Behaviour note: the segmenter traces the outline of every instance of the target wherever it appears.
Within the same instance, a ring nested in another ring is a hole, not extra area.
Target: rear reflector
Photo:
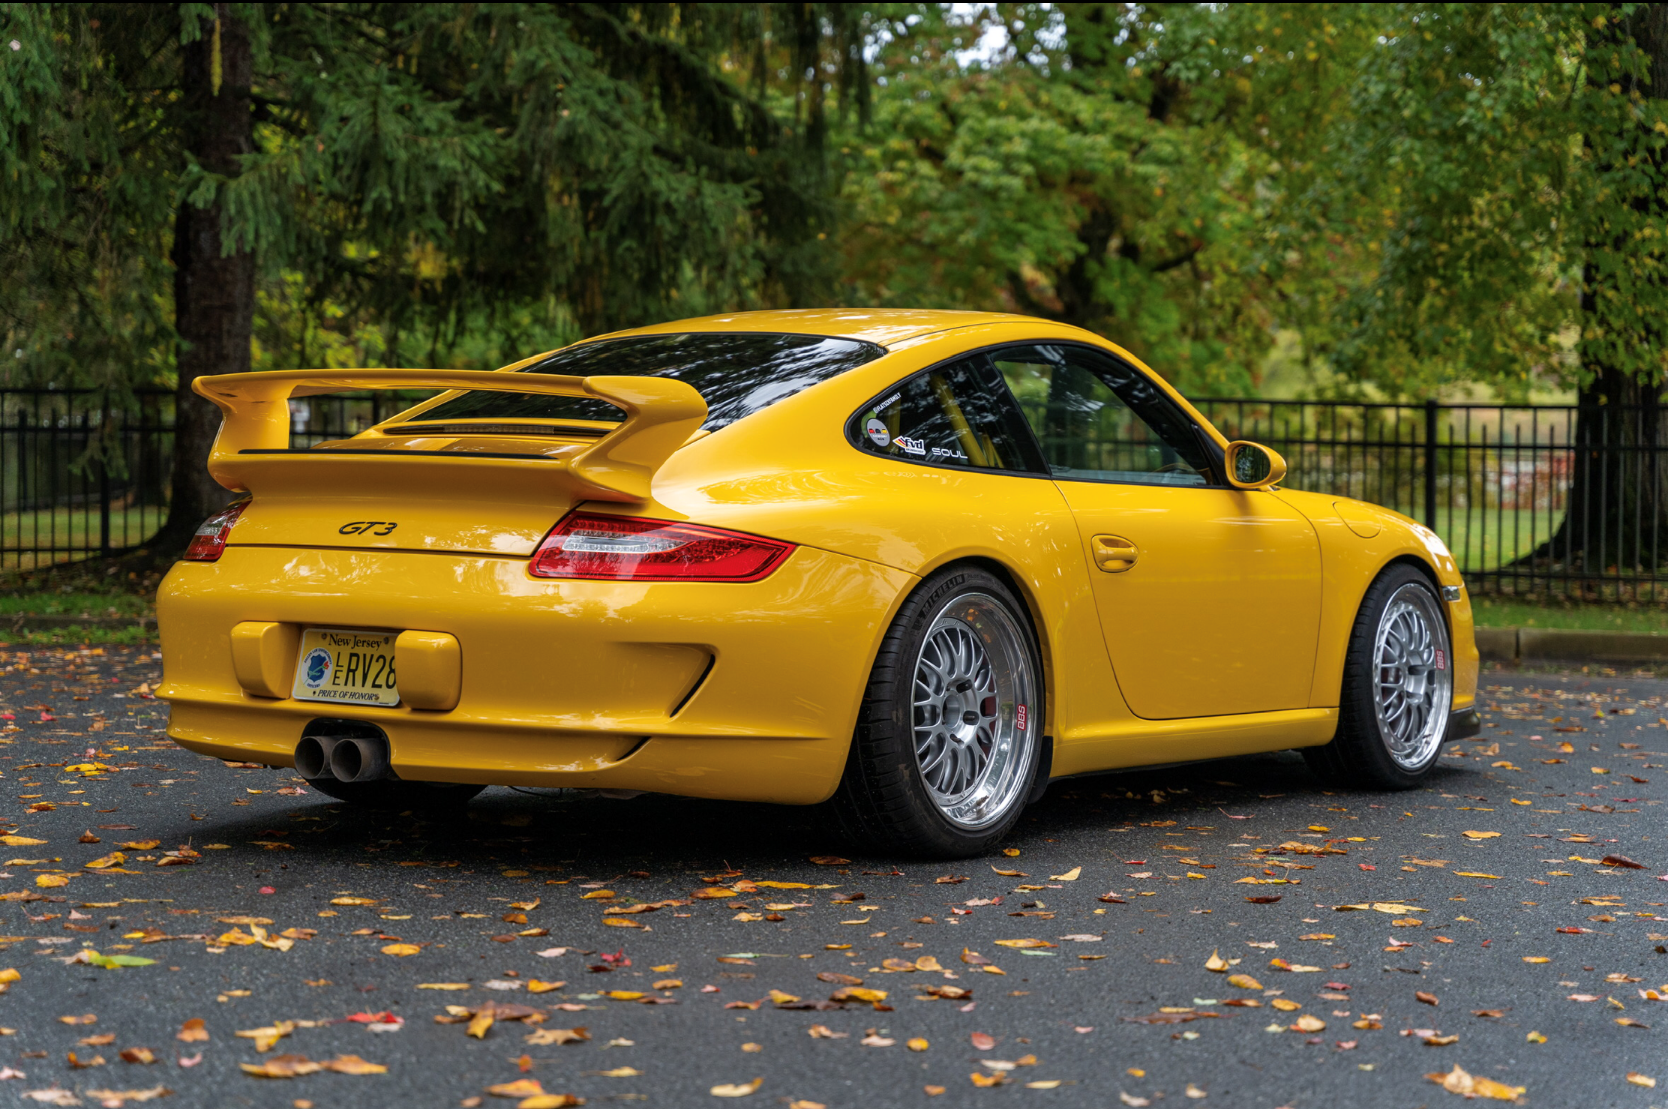
[[[796,549],[794,544],[711,527],[652,519],[573,513],[558,523],[542,542],[530,561],[529,572],[533,577],[599,580],[753,582],[767,577]]]
[[[234,503],[207,518],[196,531],[183,557],[192,561],[216,561],[222,554],[231,529],[250,501],[243,500]]]

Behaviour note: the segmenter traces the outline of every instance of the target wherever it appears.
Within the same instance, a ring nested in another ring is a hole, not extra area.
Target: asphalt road
[[[462,812],[439,816],[362,814],[299,787],[290,770],[230,768],[167,743],[165,706],[146,697],[160,665],[148,651],[0,653],[0,782],[12,839],[0,881],[1,964],[19,972],[0,1000],[0,1103],[95,1104],[123,1091],[171,1090],[162,1106],[512,1106],[487,1087],[520,1081],[601,1104],[717,1105],[712,1087],[759,1084],[746,1103],[864,1107],[988,1104],[1416,1107],[1460,1102],[1425,1075],[1454,1069],[1526,1090],[1523,1104],[1595,1107],[1668,1105],[1668,1007],[1639,993],[1668,989],[1668,830],[1659,798],[1668,775],[1665,681],[1487,673],[1485,736],[1456,746],[1427,790],[1393,795],[1326,793],[1292,753],[1056,783],[1003,853],[951,865],[853,855],[815,810],[491,789]],[[387,1071],[255,1078],[241,1069],[287,1055],[322,1062],[355,1055]],[[482,1037],[436,1016],[501,1006]],[[813,1010],[845,985],[886,994]],[[80,952],[155,959],[154,965],[107,968]],[[271,1050],[238,1032],[294,1024]],[[189,1020],[202,1020],[207,1042],[176,1038]],[[123,1049],[150,1049],[155,1063],[123,1062]],[[1603,856],[1628,856],[1644,869],[1602,865]]]

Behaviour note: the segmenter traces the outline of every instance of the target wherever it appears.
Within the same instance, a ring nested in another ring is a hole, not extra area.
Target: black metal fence
[[[118,402],[94,390],[0,389],[0,569],[22,569],[112,554],[142,546],[165,522],[172,469],[174,396],[170,390],[147,390]],[[333,395],[291,400],[292,446],[306,446],[355,434],[410,406],[421,394],[380,391],[361,395]]]
[[[1617,407],[1369,404],[1206,398],[1193,402],[1230,439],[1250,439],[1273,447],[1287,458],[1290,488],[1342,495],[1391,507],[1427,525],[1447,542],[1474,592],[1564,596],[1584,600],[1668,600],[1668,410]]]
[[[1283,453],[1289,466],[1287,486],[1371,501],[1396,509],[1428,525],[1446,540],[1474,591],[1564,595],[1591,600],[1668,600],[1668,418],[1655,411],[1565,406],[1415,405],[1202,398],[1193,401],[1230,439],[1254,439]],[[172,454],[173,397],[167,392],[144,392],[118,405],[91,391],[0,390],[0,568],[24,568],[118,552],[142,545],[165,518]],[[418,396],[378,392],[292,400],[292,443],[301,447],[356,434],[413,403]]]

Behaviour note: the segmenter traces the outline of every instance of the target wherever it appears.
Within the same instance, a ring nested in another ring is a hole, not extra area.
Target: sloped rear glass
[[[710,410],[704,429],[717,430],[796,393],[884,355],[886,349],[870,342],[806,335],[763,333],[697,333],[624,337],[570,347],[517,371],[582,376],[612,375],[670,377],[688,383],[702,395]],[[472,419],[537,419],[619,421],[621,410],[598,399],[497,392],[471,391],[414,416],[411,423]]]

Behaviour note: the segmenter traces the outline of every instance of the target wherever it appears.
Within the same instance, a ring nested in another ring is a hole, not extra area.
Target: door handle
[[[1097,535],[1091,541],[1093,556],[1096,566],[1103,571],[1113,573],[1123,572],[1133,567],[1138,557],[1138,551],[1134,544],[1125,538],[1109,535]]]

